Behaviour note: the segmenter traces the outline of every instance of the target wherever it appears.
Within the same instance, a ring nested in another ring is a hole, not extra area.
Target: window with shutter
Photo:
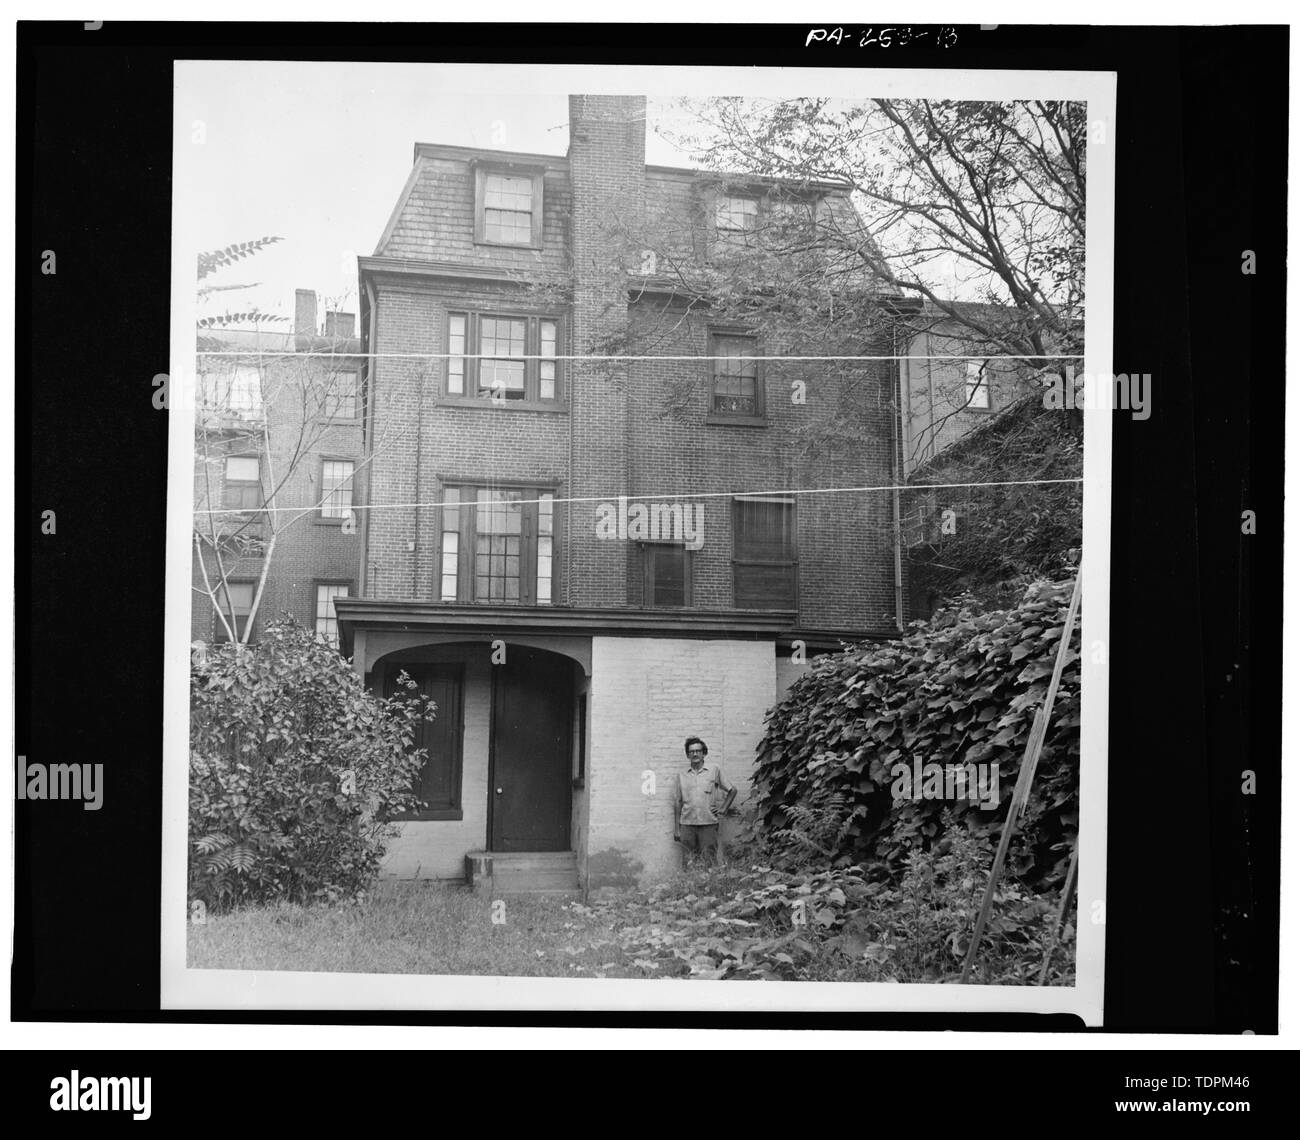
[[[737,608],[797,610],[797,568],[795,504],[794,499],[742,497],[733,502],[733,585],[734,603]]]

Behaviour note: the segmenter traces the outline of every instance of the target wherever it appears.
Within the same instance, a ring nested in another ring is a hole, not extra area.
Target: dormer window
[[[513,166],[497,168],[477,164],[474,169],[475,185],[475,243],[480,244],[540,249],[542,242],[542,224],[543,172],[539,169]]]

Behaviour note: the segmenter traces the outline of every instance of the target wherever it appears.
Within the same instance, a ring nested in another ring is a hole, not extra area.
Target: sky
[[[350,292],[344,311],[356,312],[356,255],[371,256],[410,173],[416,141],[561,155],[567,150],[567,94],[511,85],[508,68],[456,69],[432,65],[236,61],[218,63],[191,61],[176,64],[176,123],[178,158],[185,158],[189,178],[178,178],[176,208],[187,213],[187,231],[203,250],[274,234],[285,239],[209,279],[215,283],[259,283],[258,288],[221,294],[204,312],[241,311],[255,303],[261,310],[292,316],[295,288],[312,288],[323,298]],[[655,125],[683,119],[668,97],[648,100],[647,163],[691,166],[690,158],[655,134]]]
[[[177,289],[195,254],[264,236],[284,239],[208,280],[214,284],[256,284],[255,288],[213,294],[202,301],[199,316],[259,310],[292,318],[295,289],[313,289],[321,299],[319,308],[358,312],[356,257],[372,254],[410,173],[416,141],[564,156],[567,148],[568,92],[583,91],[647,95],[646,161],[651,164],[697,165],[661,133],[698,127],[679,106],[678,97],[723,94],[772,99],[817,93],[860,101],[867,93],[916,98],[1070,97],[1072,73],[935,73],[900,70],[884,74],[863,69],[733,68],[462,65],[282,61],[180,61],[175,64],[174,213]],[[942,293],[957,299],[977,298],[985,281],[962,273],[951,255],[935,257],[920,273]]]

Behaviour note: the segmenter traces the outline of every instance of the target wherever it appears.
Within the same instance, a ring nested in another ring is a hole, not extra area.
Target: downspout
[[[567,471],[564,497],[573,499],[575,495],[573,487],[574,452],[574,434],[577,415],[577,376],[579,371],[576,361],[570,360],[564,370],[564,388],[569,402]],[[572,545],[571,534],[571,504],[557,514],[562,526],[556,528],[559,537],[562,541],[563,589],[564,605],[572,605],[571,586]],[[569,320],[564,321],[567,350],[572,355],[574,339],[572,311]],[[574,295],[576,298],[576,279],[574,285]]]
[[[421,509],[422,429],[426,384],[420,383],[417,388],[417,425],[415,470],[414,474],[413,519],[412,583],[411,600],[421,600],[419,590],[419,556],[421,549]]]
[[[366,475],[364,480],[366,507],[370,506],[373,499],[374,458],[374,422],[377,403],[375,396],[377,380],[373,355],[365,355],[362,360],[367,379],[363,408],[363,447]],[[360,566],[358,594],[362,597],[366,597],[369,584],[369,539],[370,509],[362,510]],[[365,278],[364,285],[368,309],[366,316],[367,337],[362,352],[372,354],[377,351],[376,340],[377,328],[376,299],[372,280]]]
[[[894,409],[891,415],[891,467],[893,471],[893,490],[891,494],[894,562],[895,619],[898,630],[902,632],[904,628],[903,566],[901,540],[901,507],[899,487],[902,481],[900,422],[903,413],[902,392],[902,371],[903,361],[895,360],[893,372],[894,390]],[[895,323],[891,328],[892,355],[898,357],[898,329]]]

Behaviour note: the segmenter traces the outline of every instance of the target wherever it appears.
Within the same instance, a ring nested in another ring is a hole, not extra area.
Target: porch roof
[[[425,632],[432,634],[472,633],[477,636],[540,633],[565,636],[612,636],[755,640],[769,640],[788,646],[793,638],[805,638],[809,649],[835,648],[839,642],[899,636],[894,630],[800,630],[795,611],[650,610],[630,608],[460,604],[347,597],[334,599],[343,655],[352,655],[354,634],[358,630]]]

